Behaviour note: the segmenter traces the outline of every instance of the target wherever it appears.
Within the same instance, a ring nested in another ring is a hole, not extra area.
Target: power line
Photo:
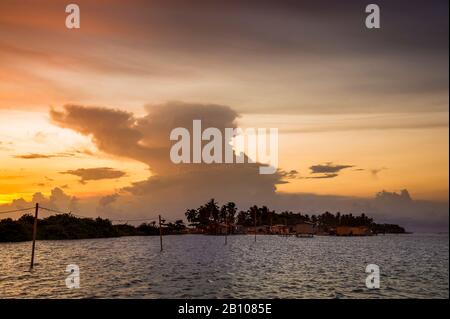
[[[135,219],[131,218],[131,219],[122,218],[118,219],[103,217],[101,218],[107,219],[113,222],[125,222],[146,221],[157,221],[159,217],[155,216],[153,217],[141,218]],[[39,206],[40,209],[60,214],[69,214],[76,217],[83,218],[93,218],[95,217],[91,217],[72,213],[71,211],[63,211],[51,208],[43,207],[44,206]],[[29,210],[34,209],[34,207],[30,207],[30,208],[17,209],[13,210],[5,211],[0,212],[0,214],[4,214],[17,212]]]
[[[40,206],[38,207],[41,209],[42,209],[53,212],[61,214],[66,214],[69,212],[65,212],[54,209],[44,207]]]
[[[155,221],[159,218],[157,217],[155,218],[149,218],[133,219],[111,219],[107,218],[111,221],[124,221],[126,222],[131,221],[129,222],[134,221]]]
[[[156,220],[159,218],[157,217],[153,217],[134,219],[126,219],[124,218],[120,219],[116,219],[105,217],[101,217],[107,219],[108,219],[111,221],[124,221],[126,222],[131,221],[129,222],[136,221],[149,221]],[[57,213],[64,214],[68,214],[72,215],[76,217],[85,218],[95,218],[93,217],[85,216],[83,215],[75,214],[70,211],[69,212],[65,212],[54,209],[52,209],[40,206],[40,208]]]
[[[34,208],[35,207],[31,207],[29,208],[25,208],[12,210],[6,211],[1,211],[0,214],[14,213],[15,212],[24,211],[29,210]]]

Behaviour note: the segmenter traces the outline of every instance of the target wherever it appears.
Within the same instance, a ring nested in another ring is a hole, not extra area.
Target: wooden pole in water
[[[227,241],[228,229],[228,216],[224,217],[226,218],[226,226],[225,241],[225,245],[227,245]]]
[[[35,214],[33,228],[32,248],[31,260],[30,269],[32,269],[34,265],[35,244],[37,230],[38,212],[39,208],[39,204],[37,203],[36,202],[35,209]]]
[[[162,234],[162,228],[161,215],[159,215],[159,225],[160,241],[160,250],[162,253],[163,249]]]
[[[255,209],[254,220],[254,240],[256,243],[256,231],[257,233],[256,226],[256,211]]]

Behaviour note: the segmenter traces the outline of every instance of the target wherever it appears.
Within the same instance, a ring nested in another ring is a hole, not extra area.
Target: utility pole
[[[161,215],[159,215],[159,225],[160,241],[160,250],[162,253],[163,249],[162,234],[162,226]]]
[[[269,211],[270,226],[269,231],[271,235],[272,233],[272,213],[273,212]]]
[[[32,252],[31,259],[30,269],[32,269],[34,265],[35,244],[37,229],[38,215],[39,205],[40,204],[36,203],[35,208],[35,214],[33,228],[32,248]]]

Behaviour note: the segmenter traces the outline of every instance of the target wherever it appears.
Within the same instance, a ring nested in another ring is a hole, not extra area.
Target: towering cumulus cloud
[[[146,180],[136,182],[122,191],[137,195],[139,203],[147,202],[147,205],[138,205],[133,209],[140,210],[146,208],[170,210],[174,213],[180,214],[188,207],[199,204],[212,196],[220,201],[234,200],[242,205],[271,202],[275,196],[276,185],[283,182],[281,172],[270,175],[259,175],[259,163],[231,164],[173,164],[170,159],[170,149],[173,143],[169,138],[171,130],[177,127],[182,127],[192,131],[192,121],[196,119],[201,120],[203,128],[214,127],[224,132],[225,128],[236,127],[237,113],[227,106],[208,104],[194,104],[178,102],[170,102],[163,104],[146,106],[147,116],[137,117],[130,113],[106,108],[75,105],[65,105],[61,111],[51,110],[51,120],[60,127],[69,128],[91,137],[100,151],[121,157],[130,158],[147,164],[153,175]]]

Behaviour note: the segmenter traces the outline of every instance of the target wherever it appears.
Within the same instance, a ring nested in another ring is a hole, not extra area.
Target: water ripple
[[[365,237],[336,237],[318,236],[312,239],[288,238],[273,236],[258,236],[256,244],[251,236],[230,236],[225,246],[223,237],[194,235],[176,236],[165,236],[164,241],[165,250],[159,253],[159,237],[124,237],[120,238],[62,241],[37,241],[36,262],[34,271],[29,272],[30,243],[0,243],[0,297],[5,298],[445,298],[449,297],[448,274],[449,258],[448,235],[426,235],[414,234]],[[381,270],[381,289],[371,291],[365,287],[365,266],[370,263],[378,264]],[[81,289],[68,289],[65,284],[67,264],[76,264],[80,267]]]

